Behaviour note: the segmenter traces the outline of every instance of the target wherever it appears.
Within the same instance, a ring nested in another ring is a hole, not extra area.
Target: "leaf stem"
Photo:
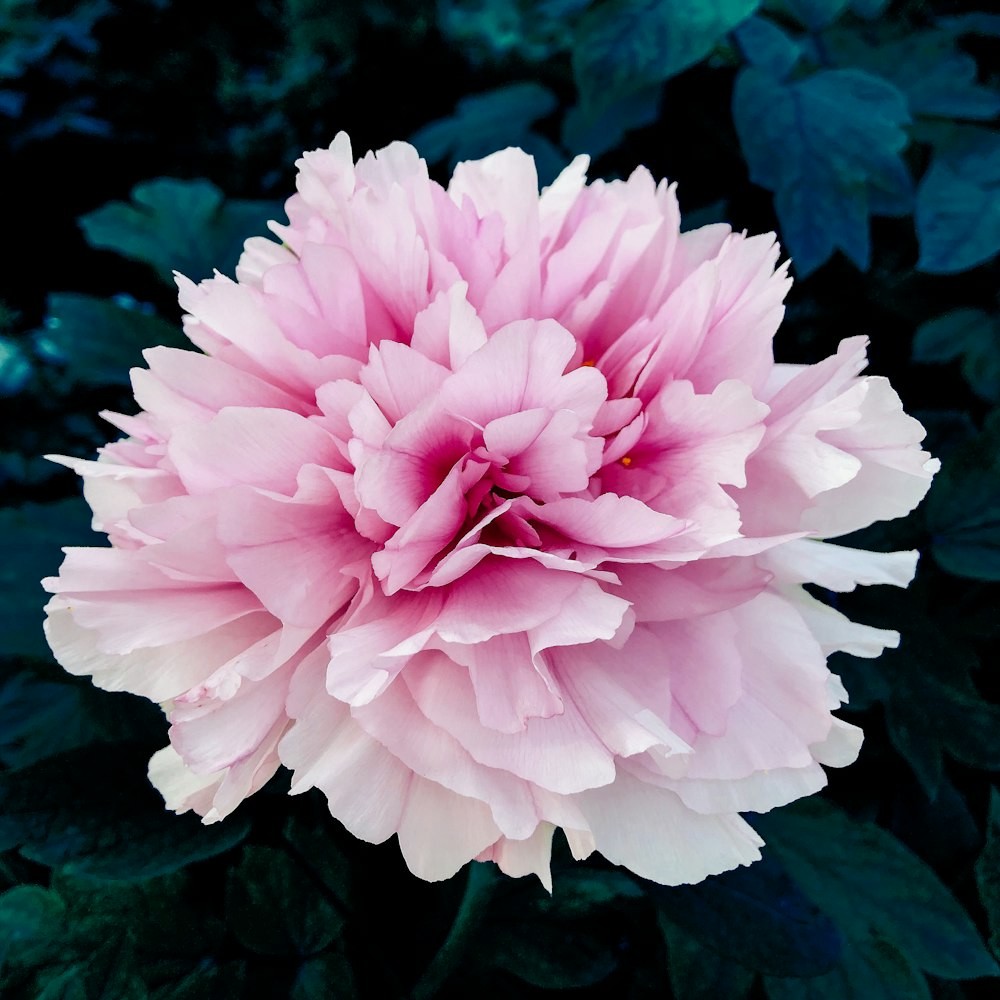
[[[497,868],[493,863],[471,861],[464,893],[447,937],[415,986],[410,995],[410,1000],[430,1000],[437,995],[440,988],[460,964],[475,932],[484,917],[489,899],[498,880]]]

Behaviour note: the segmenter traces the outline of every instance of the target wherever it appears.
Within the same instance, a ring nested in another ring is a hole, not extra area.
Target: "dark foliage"
[[[1000,17],[963,0],[374,0],[265,0],[233,7],[182,0],[0,0],[0,119],[8,248],[0,291],[0,537],[0,626],[0,996],[5,1000],[219,1000],[234,998],[534,997],[572,988],[574,996],[694,1000],[908,1000],[996,996],[1000,936],[1000,689],[995,668],[1000,624],[1000,80]],[[197,279],[233,266],[243,240],[279,214],[297,156],[346,129],[360,152],[409,136],[443,177],[454,162],[518,144],[536,156],[545,183],[578,151],[594,155],[592,176],[626,176],[638,162],[677,182],[688,228],[721,218],[754,232],[777,229],[798,278],[777,347],[781,361],[814,362],[850,333],[871,336],[872,371],[890,376],[944,464],[927,501],[913,516],[848,540],[875,549],[919,547],[924,557],[910,592],[839,595],[838,605],[862,621],[902,630],[902,647],[875,662],[836,658],[852,699],[847,714],[868,733],[860,762],[833,776],[824,795],[753,819],[769,846],[760,864],[679,889],[649,886],[599,860],[577,865],[559,845],[551,898],[535,883],[472,875],[429,886],[406,874],[395,846],[358,844],[331,820],[318,793],[290,799],[278,779],[218,827],[166,813],[145,778],[148,755],[165,742],[166,721],[144,700],[99,691],[53,664],[41,635],[42,577],[57,570],[59,545],[88,543],[90,522],[72,474],[40,457],[49,451],[86,457],[108,436],[95,414],[128,407],[128,373],[145,347],[179,340],[171,271]]]

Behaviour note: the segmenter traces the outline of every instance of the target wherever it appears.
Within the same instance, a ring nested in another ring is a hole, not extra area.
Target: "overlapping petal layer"
[[[283,765],[292,770],[292,793],[321,788],[335,817],[358,836],[375,843],[396,835],[410,869],[425,879],[447,878],[473,857],[547,881],[552,832],[561,827],[576,857],[595,851],[663,884],[692,882],[759,857],[760,840],[739,813],[768,810],[821,788],[828,767],[851,762],[861,734],[831,714],[847,696],[825,662],[836,649],[873,657],[897,635],[851,622],[802,588],[909,583],[916,554],[873,555],[824,541],[915,507],[937,466],[919,447],[922,431],[884,379],[863,376],[865,339],[846,339],[836,356],[806,368],[775,363],[771,348],[789,281],[772,236],[747,237],[719,224],[682,234],[674,190],[640,168],[626,181],[586,183],[582,157],[539,195],[532,159],[514,148],[458,167],[447,189],[433,182],[413,148],[399,143],[355,162],[344,134],[328,149],[305,154],[280,240],[250,239],[234,280],[179,281],[186,333],[200,352],[153,348],[133,377],[138,416],[106,415],[127,437],[103,448],[96,463],[60,458],[84,477],[86,496],[111,547],[69,550],[59,576],[49,580],[48,639],[65,669],[161,702],[170,719],[170,745],[152,758],[149,774],[171,808],[221,820]]]

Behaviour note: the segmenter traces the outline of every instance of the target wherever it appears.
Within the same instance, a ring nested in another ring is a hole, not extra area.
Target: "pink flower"
[[[112,547],[68,549],[48,607],[47,635],[61,665],[109,690],[128,690],[160,702],[170,718],[170,745],[153,756],[149,774],[171,808],[220,821],[283,765],[293,772],[292,794],[320,787],[335,818],[360,838],[379,843],[395,834],[410,869],[425,880],[447,878],[473,857],[549,882],[550,838],[559,826],[579,859],[594,851],[658,883],[689,883],[759,858],[760,839],[739,813],[769,810],[823,787],[824,769],[854,760],[862,734],[831,714],[847,696],[825,659],[834,649],[874,657],[898,635],[855,623],[805,593],[804,582],[843,592],[861,584],[908,584],[917,553],[868,553],[820,541],[911,511],[927,491],[936,463],[918,448],[924,432],[882,377],[863,377],[866,339],[855,336],[816,366],[775,364],[771,348],[790,282],[772,235],[749,238],[718,224],[681,235],[675,191],[640,168],[626,181],[586,183],[582,156],[539,196],[533,160],[515,148],[458,166],[447,190],[432,182],[414,149],[398,143],[355,163],[345,134],[327,149],[305,154],[280,240],[250,239],[233,281],[220,275],[196,285],[178,276],[186,332],[200,353],[153,347],[133,377],[138,416],[106,415],[127,436],[103,448],[97,462],[58,459],[84,476],[85,495]]]

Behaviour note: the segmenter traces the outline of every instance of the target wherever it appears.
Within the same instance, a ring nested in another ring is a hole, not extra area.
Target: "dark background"
[[[580,997],[808,1000],[992,997],[1000,945],[1000,713],[996,645],[1000,622],[1000,319],[997,308],[1000,232],[1000,18],[967,3],[860,0],[597,0],[354,3],[282,0],[231,7],[191,0],[0,0],[0,132],[6,253],[0,276],[0,534],[0,996],[3,1000],[400,997],[442,975],[441,996],[531,997],[565,989]],[[840,594],[837,605],[859,620],[902,631],[902,647],[874,662],[835,657],[852,699],[844,715],[867,731],[861,758],[819,797],[753,820],[770,844],[761,863],[692,887],[662,890],[594,859],[578,865],[557,845],[553,898],[528,879],[481,885],[454,947],[425,974],[454,920],[467,876],[428,886],[407,874],[395,845],[358,844],[330,819],[319,793],[288,799],[282,775],[219,827],[168,815],[144,778],[147,756],[165,742],[166,722],[152,705],[68,677],[51,661],[41,636],[41,577],[57,569],[60,545],[91,541],[75,477],[38,457],[50,451],[87,457],[110,436],[97,411],[131,409],[127,374],[145,346],[178,338],[172,266],[197,279],[233,267],[243,238],[261,232],[293,188],[296,157],[348,131],[356,153],[411,138],[444,183],[454,162],[518,144],[535,154],[544,184],[577,152],[593,153],[591,177],[626,176],[638,163],[677,182],[686,229],[719,219],[751,232],[778,231],[797,276],[775,347],[779,361],[816,361],[855,333],[871,337],[871,372],[889,376],[944,464],[927,501],[910,517],[846,540],[872,549],[920,548],[922,566],[909,592]]]

